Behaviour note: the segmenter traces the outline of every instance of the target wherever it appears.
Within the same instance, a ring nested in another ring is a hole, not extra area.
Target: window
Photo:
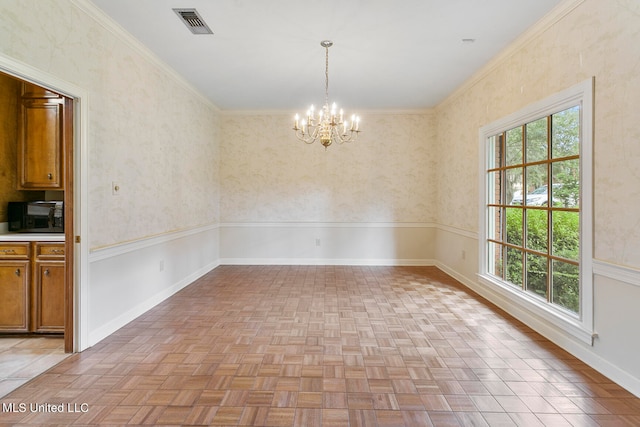
[[[505,297],[527,311],[550,321],[587,342],[592,343],[591,218],[591,149],[592,81],[590,80],[481,129],[482,161],[480,168],[482,186],[481,203],[480,275],[482,283],[492,286]]]

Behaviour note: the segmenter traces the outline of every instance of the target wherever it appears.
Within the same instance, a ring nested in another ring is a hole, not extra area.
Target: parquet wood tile
[[[614,383],[468,290],[434,267],[285,266],[221,266],[86,351],[71,356],[1,399],[0,425],[167,426],[415,426],[640,426],[640,400]],[[29,404],[61,405],[62,411],[29,410]]]

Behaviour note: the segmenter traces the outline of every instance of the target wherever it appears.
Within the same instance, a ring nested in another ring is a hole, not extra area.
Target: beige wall
[[[439,170],[438,223],[477,232],[478,166],[478,131],[480,127],[595,75],[594,191],[595,205],[595,258],[619,264],[640,267],[640,167],[640,131],[637,102],[640,97],[640,47],[637,30],[640,26],[640,4],[636,1],[617,1],[585,0],[569,13],[549,27],[531,37],[525,39],[497,59],[479,75],[437,108],[440,164],[446,166]]]
[[[221,210],[220,247],[221,263],[338,264],[382,264],[421,265],[433,263],[436,210],[435,202],[437,158],[433,155],[436,145],[434,115],[430,111],[387,114],[361,111],[363,132],[355,142],[331,146],[326,150],[318,143],[307,145],[296,138],[292,128],[292,115],[226,113],[221,122],[220,172],[222,189],[220,202]]]
[[[558,19],[545,22],[523,36],[454,94],[436,108],[438,131],[438,157],[442,160],[438,169],[437,220],[441,228],[435,257],[447,271],[476,287],[477,257],[461,259],[461,250],[472,251],[478,226],[479,128],[584,80],[595,76],[594,150],[593,154],[594,176],[594,329],[597,335],[593,346],[578,343],[562,332],[552,331],[555,340],[640,396],[640,366],[637,362],[640,346],[637,326],[640,322],[640,312],[637,308],[640,295],[640,133],[637,103],[640,97],[640,1],[568,0],[563,3],[565,13]]]
[[[160,63],[136,42],[93,17],[94,7],[82,1],[28,0],[3,0],[0,9],[0,52],[87,91],[88,112],[89,190],[88,211],[90,248],[94,249],[178,230],[214,223],[218,220],[217,115],[215,108],[167,68]],[[121,189],[119,196],[112,196],[112,181],[117,181]]]
[[[388,114],[360,112],[363,117],[361,125],[363,131],[356,142],[331,146],[326,150],[318,143],[307,145],[297,139],[292,132],[292,115],[252,115],[230,114],[222,118],[221,157],[221,222],[332,222],[369,223],[373,222],[416,223],[432,222],[436,219],[435,188],[437,161],[433,154],[436,145],[434,116],[429,112],[410,114]]]
[[[426,243],[426,258],[432,255],[450,271],[472,280],[477,269],[476,246],[478,191],[478,128],[587,78],[595,76],[594,194],[595,198],[595,260],[632,267],[629,283],[636,281],[640,260],[640,133],[636,105],[640,97],[640,4],[635,0],[569,0],[562,4],[577,5],[561,18],[524,37],[435,110],[421,114],[379,114],[363,112],[362,137],[356,144],[332,147],[326,152],[318,145],[305,146],[290,134],[290,117],[269,114],[223,115],[132,41],[94,18],[85,0],[2,0],[0,18],[0,53],[83,88],[88,94],[88,148],[89,156],[88,199],[90,248],[97,249],[204,224],[255,222],[437,223],[436,250],[432,241]],[[640,316],[635,304],[640,296],[640,287],[615,278],[598,276],[594,281],[596,342],[593,347],[583,346],[577,350],[600,369],[613,374],[640,395],[640,343],[636,329]],[[143,260],[135,247],[127,249],[128,266],[115,254],[100,255],[93,263],[110,262],[125,269],[112,276],[114,268],[94,269],[102,274],[90,278],[95,296],[104,295],[108,301],[92,298],[88,306],[104,308],[96,329],[110,322],[120,325],[129,319],[125,314],[145,310],[154,286],[141,287],[152,271],[161,278],[174,267],[158,268],[158,260],[169,263],[174,253],[154,252]],[[136,287],[136,308],[124,307],[111,287],[127,276],[126,292]],[[183,274],[166,282],[183,284],[207,259],[194,267],[183,261]],[[206,242],[180,247],[178,254],[192,248],[191,262]],[[121,195],[111,196],[111,181],[120,183]],[[219,242],[206,238],[214,259]],[[433,241],[432,227],[421,234]]]

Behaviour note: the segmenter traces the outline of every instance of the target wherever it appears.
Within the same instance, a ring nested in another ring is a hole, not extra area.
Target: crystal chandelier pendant
[[[329,107],[329,97],[328,93],[329,77],[328,69],[329,65],[329,55],[328,50],[334,43],[328,40],[325,40],[320,43],[325,49],[326,64],[325,73],[325,102],[322,108],[316,113],[313,104],[306,113],[306,117],[302,118],[297,114],[295,116],[293,129],[298,139],[308,144],[313,144],[317,139],[326,149],[334,142],[342,143],[349,142],[356,140],[360,132],[359,126],[360,118],[353,114],[350,122],[344,119],[344,113],[342,109],[338,111],[335,102]]]

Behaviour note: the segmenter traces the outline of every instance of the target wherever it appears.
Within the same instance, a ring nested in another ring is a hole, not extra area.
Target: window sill
[[[518,290],[490,275],[484,274],[478,274],[480,284],[488,286],[490,291],[507,304],[500,304],[500,301],[491,301],[498,305],[507,312],[530,326],[535,322],[537,332],[546,335],[544,330],[550,330],[550,327],[563,332],[578,340],[591,346],[596,335],[593,330],[587,327],[578,318],[571,316],[525,292]]]

